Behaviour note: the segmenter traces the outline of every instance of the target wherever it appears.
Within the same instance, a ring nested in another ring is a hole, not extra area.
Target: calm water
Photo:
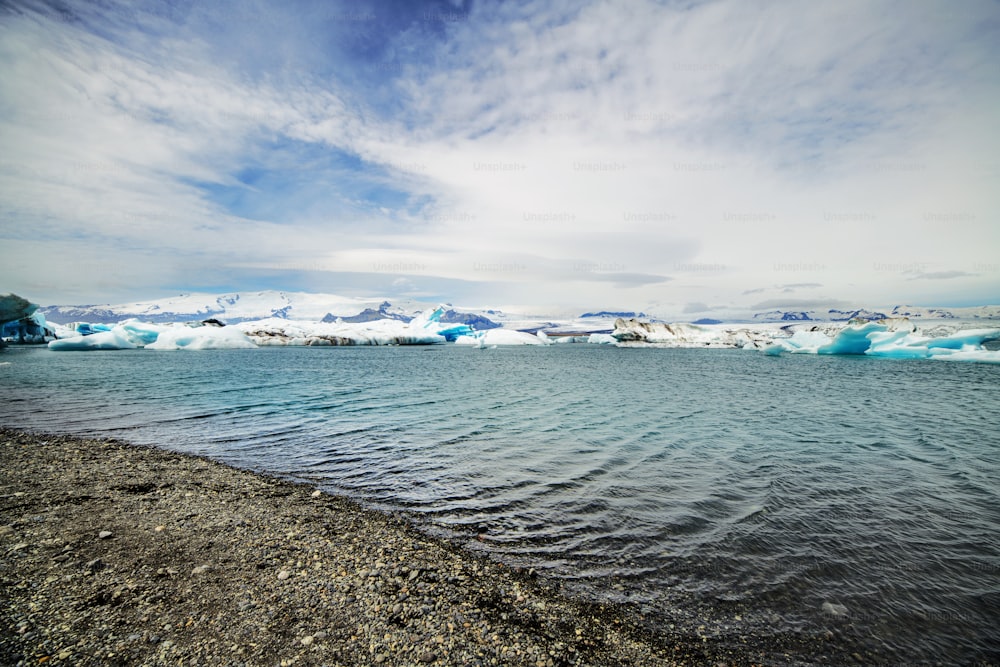
[[[793,656],[775,662],[838,662],[845,652],[868,652],[884,663],[1000,662],[1000,366],[789,355],[776,358],[742,351],[633,349],[570,345],[545,348],[470,349],[451,346],[420,348],[265,349],[244,351],[51,353],[47,350],[10,348],[0,353],[1,420],[7,425],[70,433],[98,433],[218,458],[237,465],[304,479],[384,508],[410,510],[431,529],[514,564],[542,569],[579,593],[633,603],[665,635],[699,633],[735,644],[747,633],[768,637]],[[811,640],[833,633],[821,651]]]

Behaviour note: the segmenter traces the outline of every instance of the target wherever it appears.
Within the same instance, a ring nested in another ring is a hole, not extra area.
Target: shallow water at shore
[[[9,426],[72,433],[98,433],[210,456],[244,467],[305,479],[380,507],[417,512],[432,529],[515,563],[543,569],[581,593],[635,603],[654,624],[693,624],[709,636],[728,637],[751,632],[834,633],[845,650],[867,650],[889,662],[998,660],[997,610],[1000,606],[1000,375],[998,367],[844,357],[769,357],[736,351],[619,349],[588,346],[478,350],[439,346],[426,348],[266,349],[186,353],[119,352],[72,355],[14,347],[3,352],[1,417]]]

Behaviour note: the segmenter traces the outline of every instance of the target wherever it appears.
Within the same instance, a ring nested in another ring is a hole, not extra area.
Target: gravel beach
[[[625,608],[564,598],[555,586],[422,533],[407,520],[363,508],[352,501],[318,492],[312,487],[239,470],[206,459],[118,442],[0,430],[0,662],[4,665],[70,664],[75,665],[601,665],[753,664],[752,655],[726,660],[700,637],[659,637],[642,629]]]

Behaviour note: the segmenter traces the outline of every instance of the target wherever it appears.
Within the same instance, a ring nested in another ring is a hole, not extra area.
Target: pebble
[[[25,665],[49,656],[63,664],[214,664],[253,665],[356,664],[581,665],[715,664],[722,654],[673,632],[667,649],[626,628],[628,613],[575,605],[518,573],[417,533],[396,518],[373,513],[330,495],[321,504],[306,500],[324,494],[176,454],[122,445],[60,438],[48,449],[26,446],[38,440],[0,428],[1,489],[28,483],[51,484],[91,498],[84,506],[62,505],[58,521],[10,523],[0,527],[0,567],[14,584],[4,592],[12,632],[0,633],[0,655],[23,655]],[[119,493],[116,488],[155,478],[158,491],[153,494]],[[48,498],[31,496],[25,518],[52,511]],[[62,567],[51,562],[61,549],[72,555]],[[114,541],[98,546],[91,541],[113,537],[103,526],[115,526]],[[830,664],[851,663],[849,648]],[[750,653],[725,662],[753,663]],[[50,461],[63,461],[70,450],[66,465],[53,470]],[[8,545],[23,543],[22,552],[11,554]],[[84,561],[89,571],[103,570],[100,576],[84,576]],[[120,522],[121,516],[138,516],[136,522]],[[3,445],[3,439],[16,439],[19,446]],[[842,648],[825,642],[824,651]],[[81,600],[101,600],[79,607]]]

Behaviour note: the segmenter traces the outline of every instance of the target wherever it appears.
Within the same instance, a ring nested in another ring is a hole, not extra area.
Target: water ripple
[[[5,351],[3,423],[35,429],[118,435],[143,444],[160,444],[306,480],[384,508],[412,510],[432,528],[510,562],[542,569],[590,595],[636,603],[663,622],[821,635],[832,628],[853,649],[875,651],[889,662],[967,662],[999,655],[996,609],[1000,607],[1000,424],[1000,368],[987,366],[799,356],[774,358],[728,351],[611,349],[559,345],[545,350],[435,348],[432,355],[410,348],[262,350],[159,355],[134,354],[56,355],[40,350]],[[824,611],[823,602],[844,606],[850,613],[837,617]]]

